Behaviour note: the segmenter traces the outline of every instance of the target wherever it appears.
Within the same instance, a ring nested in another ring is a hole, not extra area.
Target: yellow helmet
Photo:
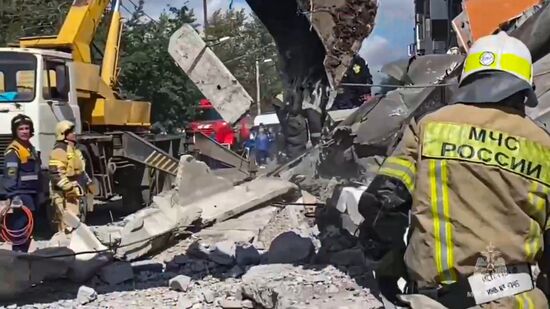
[[[533,85],[533,67],[531,53],[525,44],[518,39],[510,36],[503,31],[497,34],[485,36],[478,39],[469,50],[465,60],[462,73],[460,79],[461,86],[467,78],[472,75],[479,72],[494,71],[499,71],[511,74],[527,83],[531,86]]]
[[[57,124],[55,130],[56,140],[59,141],[64,141],[66,137],[66,133],[71,130],[73,130],[75,126],[73,122],[67,120],[63,120]]]

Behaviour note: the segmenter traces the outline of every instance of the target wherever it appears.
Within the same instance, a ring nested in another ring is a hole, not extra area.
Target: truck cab
[[[9,124],[12,118],[18,114],[24,114],[30,117],[34,123],[35,134],[31,141],[41,155],[43,169],[47,169],[48,156],[55,142],[55,136],[54,132],[56,123],[61,120],[69,120],[75,123],[77,133],[81,132],[80,111],[77,101],[76,92],[71,81],[74,80],[71,54],[56,51],[21,48],[0,48],[0,122],[4,124],[0,129],[0,164],[3,164],[3,152],[11,140],[11,128]]]

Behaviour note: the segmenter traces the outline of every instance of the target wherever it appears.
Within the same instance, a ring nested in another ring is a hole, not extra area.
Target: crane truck
[[[121,194],[125,209],[133,211],[143,206],[151,196],[162,190],[176,173],[178,164],[177,157],[184,142],[184,135],[154,135],[149,131],[151,119],[151,103],[122,99],[115,89],[118,70],[117,65],[122,28],[122,20],[120,12],[120,0],[112,2],[112,15],[101,67],[93,63],[91,49],[94,36],[109,4],[110,0],[75,0],[70,8],[58,35],[20,38],[17,47],[0,47],[0,122],[7,123],[16,115],[21,113],[30,117],[35,124],[35,135],[32,140],[43,162],[44,190],[40,200],[45,203],[48,199],[47,165],[49,154],[55,142],[54,128],[58,121],[69,120],[75,123],[80,145],[86,160],[86,170],[100,189],[96,199],[108,199]],[[4,151],[11,138],[8,125],[0,127],[0,154]],[[87,211],[93,211],[93,205],[86,205]],[[4,158],[0,157],[1,165]]]

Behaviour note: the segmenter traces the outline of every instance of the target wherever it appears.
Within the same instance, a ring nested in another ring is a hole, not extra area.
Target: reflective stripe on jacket
[[[392,155],[385,160],[372,187],[367,190],[361,210],[364,216],[373,214],[377,211],[365,210],[368,203],[375,204],[381,214],[377,214],[378,221],[369,222],[383,241],[386,236],[381,231],[394,215],[401,215],[397,230],[387,241],[395,243],[407,224],[402,218],[409,207],[411,211],[409,243],[404,258],[410,280],[429,286],[455,282],[458,278],[470,275],[482,264],[492,246],[507,265],[526,263],[534,264],[541,255],[544,243],[543,235],[550,227],[548,203],[550,189],[550,136],[534,122],[514,109],[500,106],[455,104],[447,106],[427,115],[416,123],[414,119],[406,129],[403,138]]]
[[[34,147],[27,148],[16,140],[14,140],[7,147],[4,155],[3,184],[9,198],[10,197],[21,194],[36,194],[40,188],[40,173],[41,161]]]
[[[73,188],[73,182],[76,181],[82,188],[86,188],[86,186],[90,181],[85,171],[85,161],[81,151],[75,147],[71,146],[66,143],[60,142],[55,144],[54,148],[50,154],[49,165],[50,179],[54,190],[68,191]]]

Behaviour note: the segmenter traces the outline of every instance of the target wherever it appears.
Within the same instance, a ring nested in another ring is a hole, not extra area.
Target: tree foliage
[[[259,61],[260,69],[260,77],[262,112],[269,110],[271,100],[278,94],[282,92],[282,84],[278,70],[279,60],[275,43],[267,30],[255,15],[247,15],[244,10],[230,10],[226,11],[216,10],[209,19],[209,27],[206,32],[208,39],[215,42],[225,37],[230,37],[230,39],[214,44],[212,48],[216,54],[239,81],[251,96],[256,100],[256,61]],[[263,62],[270,58],[272,62]]]
[[[138,97],[152,102],[152,109],[153,121],[170,122],[177,126],[182,126],[184,121],[191,119],[194,114],[194,107],[202,95],[190,80],[174,63],[168,52],[168,47],[170,36],[185,23],[193,24],[195,20],[193,12],[186,7],[176,8],[171,7],[168,11],[162,12],[157,21],[146,17],[143,8],[143,0],[142,0],[126,24],[121,47],[122,51],[120,65],[121,69],[120,80],[121,88],[125,90],[130,97]]]
[[[185,23],[197,26],[194,12],[185,6],[177,8],[169,7],[154,20],[148,17],[143,8],[144,0],[139,0],[135,6],[123,7],[132,13],[126,20],[122,35],[119,65],[120,69],[118,89],[122,96],[152,102],[152,119],[163,123],[170,122],[179,127],[193,118],[196,106],[202,95],[189,78],[176,65],[168,53],[168,45],[171,34]],[[214,51],[250,94],[256,100],[255,62],[273,58],[273,62],[260,64],[262,99],[262,111],[267,110],[271,99],[282,91],[282,87],[277,70],[278,59],[275,45],[269,33],[255,16],[248,16],[244,10],[234,10],[224,11],[218,10],[209,18],[209,27],[206,32],[208,40],[212,42],[227,36],[232,38],[212,47]],[[12,43],[17,43],[17,39],[24,36],[55,35],[59,30],[73,1],[69,0],[0,0],[0,47]],[[106,13],[95,36],[92,51],[95,64],[100,64],[110,21],[110,14]]]
[[[10,43],[16,43],[19,37],[54,34],[58,31],[73,0],[0,0],[0,46],[4,46]]]

